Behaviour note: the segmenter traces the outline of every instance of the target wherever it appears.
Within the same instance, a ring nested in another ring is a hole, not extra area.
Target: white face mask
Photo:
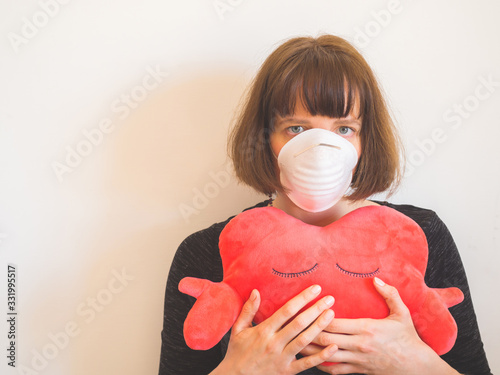
[[[305,131],[294,137],[283,146],[278,156],[278,162],[280,170],[280,180],[282,185],[287,188],[286,193],[293,203],[302,209],[311,212],[320,212],[326,210],[336,204],[343,196],[349,187],[352,179],[352,171],[357,162],[357,152],[353,145],[347,140],[331,131],[316,128]]]

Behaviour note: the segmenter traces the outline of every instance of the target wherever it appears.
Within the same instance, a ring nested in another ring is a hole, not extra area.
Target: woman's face
[[[361,152],[361,142],[360,138],[361,124],[361,120],[352,114],[344,118],[333,118],[322,116],[312,116],[303,106],[299,100],[295,107],[295,111],[293,115],[285,117],[278,117],[276,120],[274,130],[270,137],[270,142],[273,153],[277,157],[283,146],[291,139],[304,131],[315,128],[318,128],[332,131],[346,139],[353,145],[357,152],[359,160]]]

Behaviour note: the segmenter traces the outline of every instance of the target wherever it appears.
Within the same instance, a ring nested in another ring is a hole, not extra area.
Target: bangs
[[[363,69],[342,53],[331,54],[316,48],[311,50],[306,50],[285,62],[275,80],[271,83],[267,102],[270,118],[274,119],[276,115],[283,117],[293,115],[296,103],[300,100],[301,104],[313,116],[317,115],[335,118],[343,118],[351,114],[359,118],[365,118],[370,96],[363,74],[359,73]],[[359,108],[359,113],[352,112]]]

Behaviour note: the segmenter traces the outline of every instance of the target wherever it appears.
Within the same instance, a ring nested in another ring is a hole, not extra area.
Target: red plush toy
[[[266,319],[290,299],[309,286],[319,284],[322,288],[322,293],[316,300],[326,295],[332,295],[335,299],[334,309],[336,318],[385,318],[389,312],[388,306],[372,284],[372,278],[376,276],[397,288],[403,301],[409,309],[419,337],[440,355],[450,350],[454,344],[457,334],[457,325],[447,309],[463,301],[463,293],[457,288],[434,289],[426,286],[424,279],[428,255],[427,241],[422,229],[411,219],[395,210],[384,206],[369,206],[355,210],[328,226],[320,227],[307,224],[273,207],[255,208],[239,214],[228,223],[220,235],[219,245],[224,271],[223,281],[217,284],[205,279],[185,278],[179,283],[179,290],[197,299],[184,324],[184,334],[187,345],[193,349],[206,350],[216,345],[232,326],[253,289],[260,290],[261,304],[254,320],[258,323]]]

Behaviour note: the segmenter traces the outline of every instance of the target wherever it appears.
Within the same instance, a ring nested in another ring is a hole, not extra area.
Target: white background
[[[500,123],[500,97],[499,2],[492,0],[464,1],[397,0],[219,1],[100,0],[70,1],[56,7],[54,1],[0,1],[0,311],[7,310],[7,263],[17,265],[17,365],[32,374],[157,374],[163,311],[163,294],[170,263],[178,244],[189,234],[236,213],[264,198],[228,179],[225,145],[227,132],[243,91],[266,56],[282,41],[295,35],[339,34],[358,46],[379,77],[403,136],[412,170],[392,200],[434,209],[447,224],[459,247],[468,275],[485,346],[493,372],[500,372],[500,303],[498,298],[500,249]],[[109,118],[109,130],[90,144],[83,132],[95,131]],[[0,324],[0,347],[7,346],[7,313]],[[2,353],[0,364],[1,374],[15,374]],[[148,69],[160,71],[156,82],[148,80]],[[121,100],[132,93],[138,101],[126,105]],[[459,105],[465,109],[452,120],[448,117]],[[67,156],[78,149],[86,156]],[[481,80],[494,82],[488,89]],[[140,88],[146,78],[149,89]]]

